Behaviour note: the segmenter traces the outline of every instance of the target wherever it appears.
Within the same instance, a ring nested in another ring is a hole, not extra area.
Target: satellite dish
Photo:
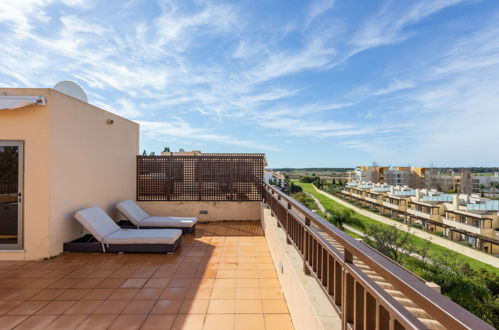
[[[86,103],[88,103],[87,95],[86,94],[81,86],[80,86],[76,83],[72,81],[62,81],[58,83],[53,87],[53,88],[58,91],[65,94],[75,98]]]

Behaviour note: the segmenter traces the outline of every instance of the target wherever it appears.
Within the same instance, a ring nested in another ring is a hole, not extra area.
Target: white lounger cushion
[[[140,224],[141,227],[168,227],[189,228],[193,226],[197,223],[198,219],[193,217],[194,218],[178,217],[150,217],[141,221]]]
[[[198,221],[198,219],[194,217],[151,217],[145,212],[134,202],[129,200],[118,203],[116,206],[119,211],[137,227],[168,227],[189,228],[194,226]]]
[[[178,229],[123,229],[112,233],[104,238],[104,242],[107,244],[172,244],[182,235],[182,231]]]
[[[121,229],[101,208],[97,207],[93,207],[85,209],[76,212],[75,217],[98,241],[102,241],[102,239],[108,235],[121,230]]]
[[[116,206],[119,211],[136,226],[139,226],[141,221],[147,218],[149,218],[149,215],[140,208],[137,204],[130,200],[129,200],[118,203]]]

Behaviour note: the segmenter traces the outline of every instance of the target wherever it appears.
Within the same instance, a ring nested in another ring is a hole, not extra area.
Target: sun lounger
[[[182,231],[178,229],[121,229],[100,207],[92,207],[76,212],[75,217],[91,234],[96,241],[100,242],[102,252],[172,252],[180,245]],[[90,239],[85,242],[85,238],[73,242],[64,244],[73,244],[73,248],[79,244],[81,248],[85,251],[99,252],[95,250],[98,243]],[[91,246],[86,246],[81,244],[94,244]]]
[[[150,216],[144,211],[134,202],[129,200],[118,203],[116,206],[119,211],[137,228],[176,228],[181,229],[183,233],[191,233],[195,231],[195,226],[198,221],[197,217],[160,217]]]

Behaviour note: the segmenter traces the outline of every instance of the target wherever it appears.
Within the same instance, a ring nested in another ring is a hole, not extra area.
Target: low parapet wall
[[[146,202],[138,202],[139,206],[152,216],[168,216],[197,217],[201,221],[213,221],[236,220],[260,220],[260,216],[261,202],[250,202],[200,201],[150,201]]]

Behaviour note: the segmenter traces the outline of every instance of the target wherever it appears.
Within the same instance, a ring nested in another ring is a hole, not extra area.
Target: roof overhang
[[[46,98],[43,96],[32,96],[20,95],[16,96],[8,95],[0,95],[0,110],[9,110],[21,108],[33,105],[42,106],[46,105]]]

